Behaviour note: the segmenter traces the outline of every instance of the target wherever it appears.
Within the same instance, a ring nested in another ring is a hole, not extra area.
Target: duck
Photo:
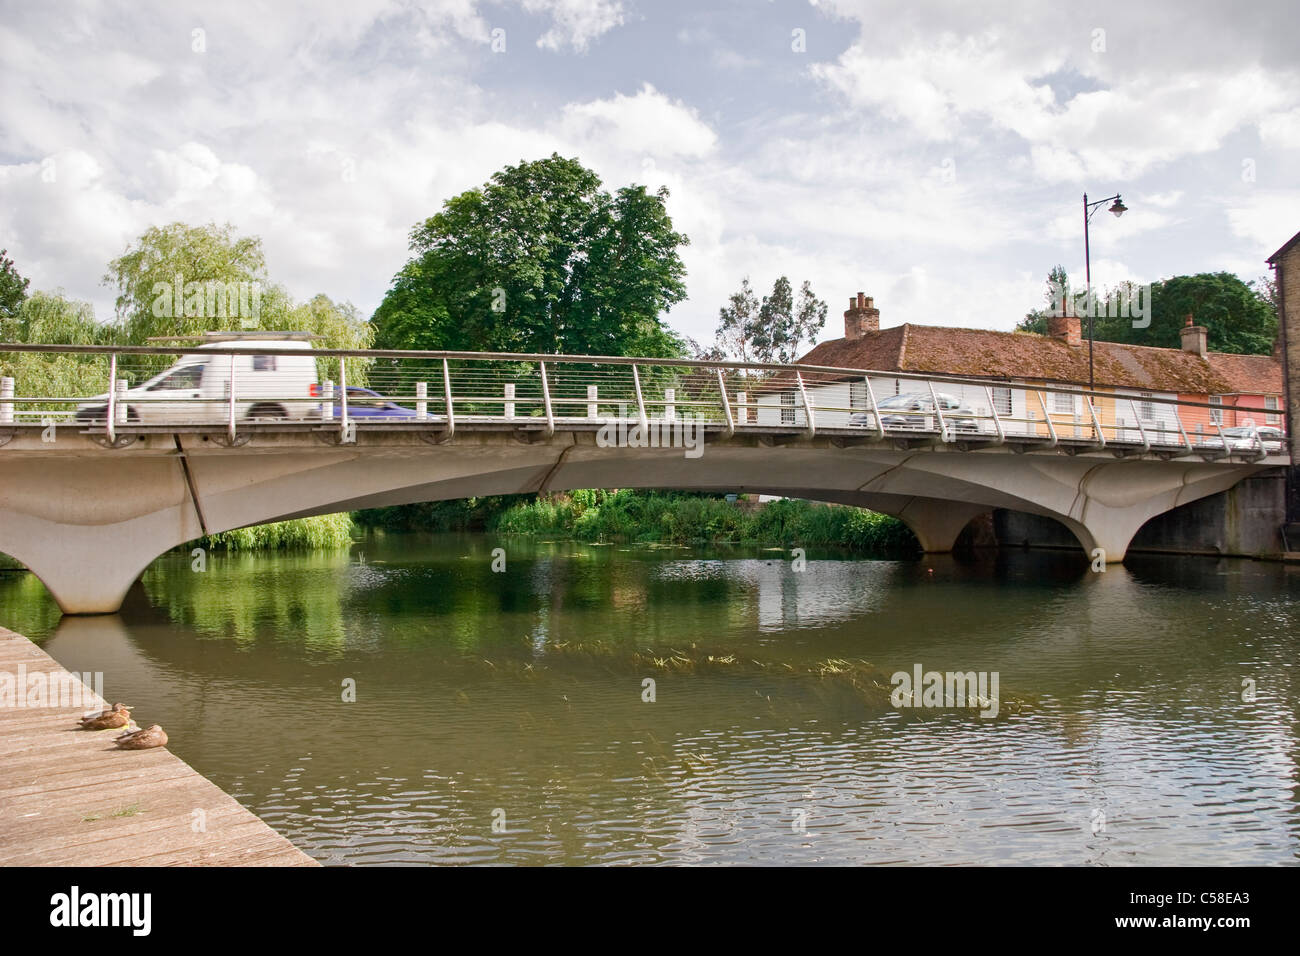
[[[160,725],[154,724],[146,729],[126,732],[116,738],[116,745],[119,749],[132,750],[141,750],[165,746],[168,742],[168,736]]]
[[[80,729],[91,730],[101,730],[125,727],[130,723],[130,707],[119,702],[113,704],[111,708],[98,713],[80,718],[79,725]]]

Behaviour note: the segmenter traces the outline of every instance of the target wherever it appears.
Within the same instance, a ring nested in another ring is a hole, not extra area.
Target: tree
[[[46,397],[90,396],[108,390],[109,364],[106,356],[60,353],[13,352],[0,354],[0,375],[16,378],[18,394]],[[90,303],[70,300],[59,292],[49,293],[38,291],[23,300],[14,317],[4,322],[5,339],[17,342],[103,346],[111,343],[114,329],[96,321]]]
[[[715,346],[711,353],[720,357],[730,357],[741,362],[755,361],[752,342],[755,335],[761,306],[750,286],[749,280],[747,276],[742,281],[740,290],[729,297],[728,304],[720,309],[719,322],[715,335]]]
[[[1044,295],[1046,309],[1041,308],[1029,311],[1015,327],[1015,331],[1044,335],[1048,334],[1048,315],[1054,311],[1059,311],[1062,307],[1062,299],[1070,297],[1070,287],[1068,275],[1062,265],[1058,264],[1049,271]]]
[[[701,355],[717,358],[730,356],[742,362],[789,363],[798,359],[801,343],[812,341],[825,325],[827,304],[815,296],[808,281],[802,282],[797,307],[789,279],[781,275],[774,283],[772,292],[759,302],[751,289],[748,278],[742,279],[741,290],[731,296],[727,305],[720,309],[720,320],[715,335],[715,345]]]
[[[151,227],[121,256],[110,263],[103,281],[117,288],[118,337],[124,344],[151,344],[149,338],[199,335],[207,331],[307,331],[321,336],[322,347],[359,350],[370,346],[374,331],[351,304],[336,304],[324,294],[297,305],[284,287],[269,281],[260,237],[235,235],[231,224],[193,226],[176,221],[163,227]],[[348,359],[349,381],[360,385],[365,377],[361,360]],[[321,359],[321,377],[337,377],[337,361]],[[137,362],[147,368],[163,368],[171,359],[164,356]]]
[[[14,267],[13,261],[6,256],[7,250],[0,248],[0,320],[10,319],[16,316],[19,308],[27,296],[27,289],[30,280],[20,275]]]
[[[397,275],[373,318],[379,347],[520,352],[670,356],[682,355],[684,342],[661,323],[660,315],[685,297],[684,268],[678,251],[689,239],[673,230],[666,208],[667,190],[650,193],[642,186],[625,186],[612,195],[601,188],[600,178],[576,160],[553,156],[504,168],[483,185],[446,200],[441,211],[416,226],[411,234],[412,257]]]

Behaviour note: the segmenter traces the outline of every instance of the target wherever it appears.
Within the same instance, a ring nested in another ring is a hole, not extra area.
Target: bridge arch
[[[1004,447],[962,452],[949,446],[901,447],[894,443],[847,445],[822,437],[785,438],[778,444],[755,435],[713,436],[701,455],[690,457],[679,448],[600,447],[594,428],[561,430],[546,438],[525,440],[513,432],[458,429],[454,441],[432,445],[412,430],[359,431],[355,444],[339,445],[303,429],[270,426],[235,448],[196,434],[146,434],[127,447],[109,449],[85,436],[61,437],[56,447],[42,445],[38,435],[16,437],[0,458],[0,549],[21,561],[42,580],[66,613],[114,613],[133,582],[158,554],[209,532],[336,511],[479,496],[614,487],[763,493],[856,505],[895,515],[910,526],[927,551],[948,551],[971,517],[996,507],[1050,516],[1070,529],[1090,556],[1100,547],[1107,562],[1122,561],[1132,536],[1149,518],[1184,503],[1219,492],[1265,467],[1256,464],[1041,453],[1017,454]]]

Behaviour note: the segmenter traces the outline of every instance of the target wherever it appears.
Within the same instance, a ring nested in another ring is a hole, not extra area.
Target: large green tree
[[[603,189],[599,177],[576,160],[553,156],[504,168],[483,185],[446,200],[441,211],[416,226],[411,234],[412,257],[397,275],[373,318],[379,347],[520,352],[670,356],[682,354],[683,342],[660,320],[663,313],[685,297],[684,267],[678,252],[689,240],[674,230],[666,209],[667,190],[650,193],[642,186],[626,186],[611,194]]]

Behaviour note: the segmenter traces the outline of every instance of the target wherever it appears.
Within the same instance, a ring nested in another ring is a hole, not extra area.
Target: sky
[[[1129,212],[1118,220],[1101,210],[1092,220],[1092,275],[1097,286],[1222,269],[1252,280],[1266,273],[1265,259],[1300,229],[1300,7],[1288,0],[1246,5],[1195,0],[960,3],[878,0],[663,2],[647,0],[516,0],[28,3],[0,0],[0,242],[32,287],[91,301],[100,320],[112,318],[113,291],[102,282],[107,263],[153,224],[218,222],[263,239],[270,276],[301,300],[322,292],[371,314],[408,255],[409,231],[456,193],[481,185],[502,166],[560,153],[595,169],[610,190],[632,183],[669,187],[668,213],[692,242],[683,252],[689,298],[665,317],[676,330],[711,343],[720,307],[746,276],[761,294],[780,275],[810,283],[831,308],[822,339],[843,335],[842,312],[857,291],[873,296],[885,328],[902,322],[1007,329],[1042,302],[1047,271],[1060,262],[1080,285],[1084,267],[1082,199],[1121,194]]]

